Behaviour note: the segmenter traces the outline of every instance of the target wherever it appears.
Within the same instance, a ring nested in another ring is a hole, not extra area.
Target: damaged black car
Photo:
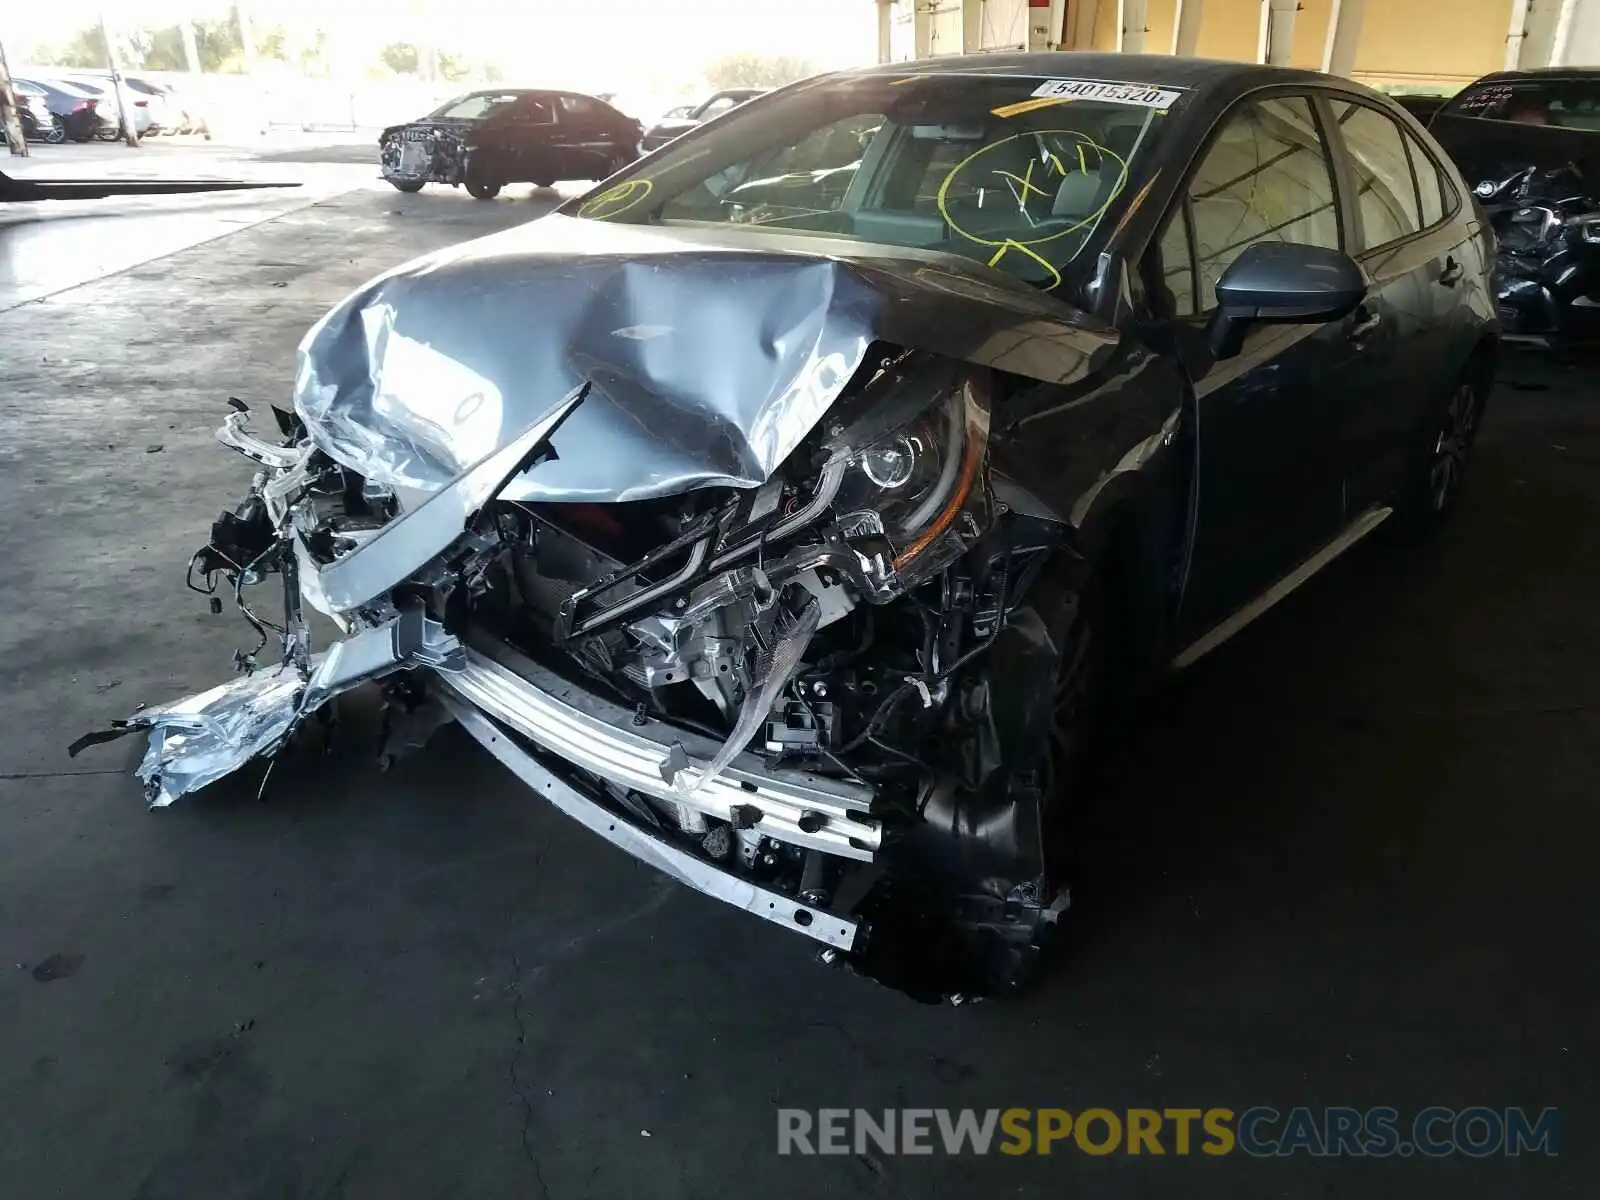
[[[1475,198],[1497,237],[1496,287],[1500,318],[1507,333],[1548,341],[1587,339],[1600,332],[1600,69],[1555,68],[1535,71],[1499,73],[1480,79],[1443,105],[1430,127],[1473,186]]]
[[[414,193],[430,182],[463,187],[476,199],[492,201],[507,184],[526,182],[544,188],[562,180],[602,180],[639,157],[643,125],[596,98],[567,92],[505,89],[474,92],[451,100],[420,119],[385,129],[378,138],[382,176],[401,192]]]
[[[148,731],[140,774],[156,807],[281,750],[299,726],[341,692],[377,680],[403,742],[452,719],[537,794],[601,837],[695,888],[813,941],[823,957],[930,1000],[1001,993],[1026,980],[1070,904],[1071,829],[1085,748],[1155,680],[1209,651],[1374,529],[1426,533],[1451,510],[1494,370],[1498,336],[1480,232],[1460,178],[1432,142],[1377,93],[1314,73],[1138,56],[1054,54],[930,60],[825,76],[774,93],[680,139],[547,218],[401,265],[352,293],[301,343],[293,404],[270,434],[231,412],[218,436],[261,467],[246,499],[221,516],[189,567],[196,587],[235,598],[260,633],[238,676],[200,695],[136,714],[110,732]],[[321,650],[311,643],[310,610],[330,617],[344,636]]]

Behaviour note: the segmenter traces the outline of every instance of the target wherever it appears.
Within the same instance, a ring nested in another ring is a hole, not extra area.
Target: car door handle
[[[1361,319],[1351,327],[1347,335],[1350,341],[1360,343],[1371,337],[1382,325],[1382,312],[1360,309],[1357,314]]]
[[[1444,267],[1438,279],[1438,283],[1451,288],[1464,277],[1464,267],[1452,257],[1447,257]]]

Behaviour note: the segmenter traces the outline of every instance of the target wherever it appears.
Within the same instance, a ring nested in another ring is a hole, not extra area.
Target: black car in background
[[[41,94],[49,111],[61,121],[64,135],[69,141],[84,142],[95,139],[108,126],[115,130],[116,118],[114,111],[108,114],[100,111],[100,101],[96,96],[65,81],[14,77],[13,82]]]
[[[656,149],[691,129],[765,93],[769,89],[755,88],[735,88],[718,91],[700,103],[686,109],[678,116],[667,115],[661,118],[645,132],[641,148],[646,152]]]
[[[1496,73],[1475,82],[1441,107],[1429,129],[1459,165],[1499,240],[1496,287],[1500,314],[1509,332],[1557,339],[1593,335],[1600,327],[1600,69],[1554,68],[1546,70]]]
[[[430,181],[464,187],[477,199],[493,199],[505,184],[526,182],[545,188],[560,180],[602,180],[638,157],[642,124],[594,97],[569,92],[517,89],[490,89],[459,96],[416,121],[386,128],[378,138],[383,177],[401,191],[415,193]]]
[[[605,839],[683,882],[812,941],[824,956],[930,999],[1001,991],[1019,984],[1068,905],[1084,795],[1083,755],[1149,685],[1207,654],[1375,530],[1422,537],[1452,511],[1500,351],[1484,232],[1461,177],[1432,138],[1385,96],[1320,73],[1159,56],[1048,53],[901,62],[804,81],[655,152],[547,217],[395,267],[350,294],[306,335],[282,447],[249,435],[234,413],[224,440],[269,468],[196,557],[237,586],[286,572],[283,673],[257,672],[121,726],[152,731],[141,774],[156,805],[276,750],[317,703],[387,672],[396,706],[430,696],[533,791]],[[353,636],[311,658],[301,595]]]

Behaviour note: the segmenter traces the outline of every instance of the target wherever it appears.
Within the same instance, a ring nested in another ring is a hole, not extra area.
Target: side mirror
[[[1226,270],[1216,287],[1219,305],[1207,330],[1208,347],[1216,361],[1237,356],[1248,328],[1256,323],[1309,324],[1338,320],[1352,313],[1367,296],[1368,282],[1360,267],[1343,251],[1293,243],[1262,242],[1248,247]]]

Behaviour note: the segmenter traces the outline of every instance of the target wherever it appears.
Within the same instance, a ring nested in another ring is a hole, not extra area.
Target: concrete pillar
[[[1260,19],[1257,61],[1265,64],[1286,66],[1291,64],[1294,19],[1298,8],[1298,0],[1260,0]]]
[[[1144,53],[1147,9],[1147,0],[1118,0],[1119,18],[1119,35],[1118,48],[1120,52],[1132,54]]]
[[[1048,12],[1049,28],[1045,49],[1056,51],[1066,49],[1069,44],[1066,25],[1068,19],[1067,0],[1049,0]]]
[[[1321,70],[1332,75],[1348,77],[1353,69],[1367,0],[1332,0]]]
[[[1556,20],[1548,65],[1554,67],[1567,65],[1567,55],[1570,44],[1574,19],[1580,0],[1561,0]]]
[[[180,19],[179,27],[183,45],[187,70],[192,74],[202,74],[202,69],[192,19],[186,15]]]
[[[1176,0],[1173,29],[1172,54],[1179,56],[1194,56],[1197,50],[1204,12],[1204,0]]]
[[[911,0],[912,4],[913,58],[924,59],[932,56],[932,40],[933,10],[936,0]]]
[[[11,84],[4,48],[0,45],[0,99],[4,99],[3,110],[3,127],[0,131],[0,138],[8,145],[11,155],[26,157],[29,153],[22,131],[20,118],[16,105],[16,97]]]
[[[1101,0],[1076,0],[1069,7],[1067,15],[1068,26],[1065,37],[1066,48],[1076,50],[1089,48],[1093,42],[1095,22]]]
[[[252,22],[244,0],[239,0],[235,4],[235,16],[239,32],[246,74],[254,74],[257,65],[256,50]]]
[[[100,19],[100,28],[107,58],[107,65],[112,77],[112,89],[117,103],[119,119],[125,144],[132,148],[138,148],[140,144],[131,101],[120,70],[106,15],[102,12]]]
[[[962,53],[974,53],[982,50],[982,25],[985,0],[960,0],[962,15]]]
[[[882,63],[892,62],[892,33],[894,0],[877,0],[877,62]]]

